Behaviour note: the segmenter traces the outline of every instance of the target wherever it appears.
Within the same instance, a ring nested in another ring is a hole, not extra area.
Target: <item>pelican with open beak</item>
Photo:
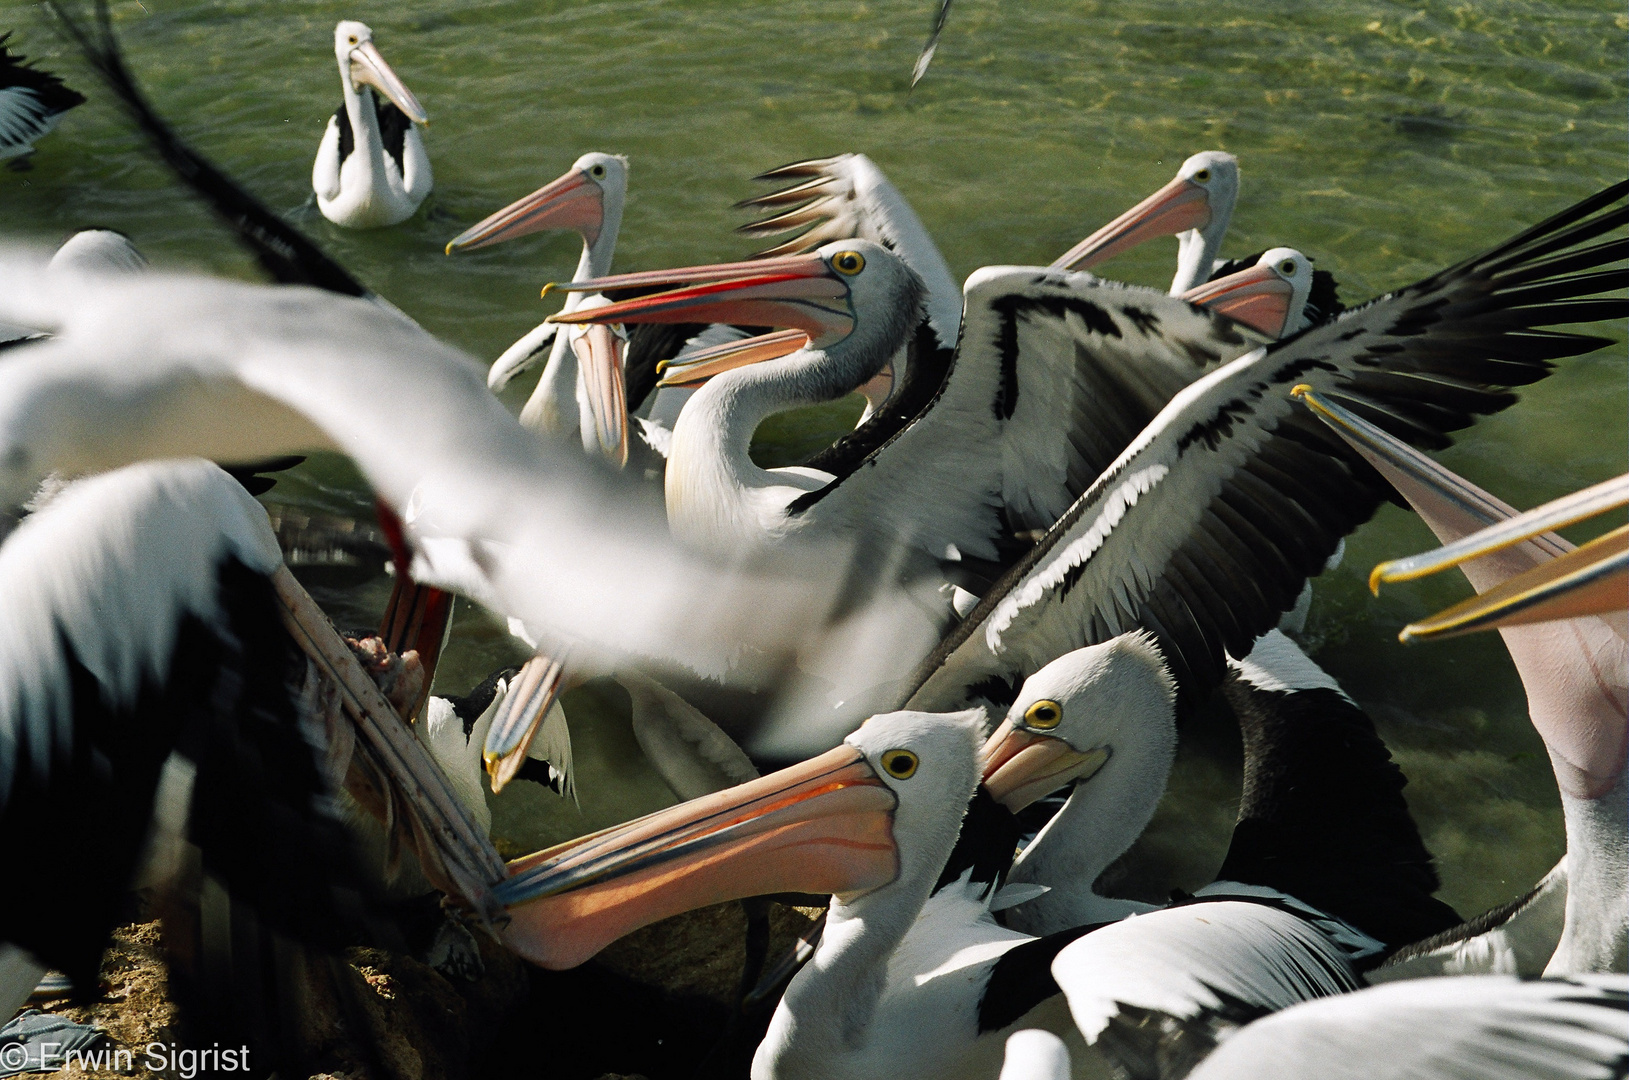
[[[972,727],[963,730],[927,714],[903,713],[875,717],[836,748],[790,768],[513,861],[497,892],[511,919],[502,936],[510,949],[545,968],[562,969],[580,964],[623,935],[672,915],[728,900],[780,892],[830,893],[848,902],[895,882],[909,866],[901,859],[907,836],[925,817],[949,815],[949,841],[974,785]]]
[[[1148,240],[1171,235],[1180,236],[1178,266],[1169,294],[1180,295],[1209,277],[1226,232],[1237,197],[1239,177],[1237,159],[1231,154],[1210,150],[1189,157],[1170,182],[1074,246],[1050,265],[1058,269],[1086,270]]]
[[[416,125],[428,125],[427,112],[374,46],[370,27],[360,22],[347,20],[337,23],[334,40],[344,100],[329,122],[313,165],[313,185],[320,211],[330,221],[348,228],[373,228],[396,224],[413,215],[434,185],[428,156]]]
[[[1629,605],[1629,526],[1620,526],[1573,550],[1508,580],[1482,594],[1405,627],[1398,635],[1403,642],[1455,636],[1476,631],[1621,612]],[[1506,549],[1545,533],[1629,506],[1629,473],[1554,500],[1430,552],[1377,564],[1370,577],[1371,588],[1377,592],[1381,583],[1415,580]]]
[[[1311,324],[1305,312],[1311,291],[1313,271],[1310,259],[1296,249],[1278,246],[1263,253],[1254,266],[1195,287],[1181,294],[1181,299],[1210,308],[1275,340],[1295,334]]]
[[[620,468],[627,461],[627,412],[622,370],[622,343],[600,334],[560,334],[558,324],[545,321],[506,350],[489,370],[488,385],[496,392],[546,358],[543,374],[521,413],[522,424],[559,437],[579,433],[586,453],[601,454]],[[447,243],[446,253],[475,250],[542,231],[567,229],[579,233],[583,246],[575,277],[588,278],[609,274],[626,198],[628,161],[624,156],[592,152],[582,155],[563,175],[474,225]],[[562,312],[604,305],[584,292],[570,294]]]
[[[1499,578],[1484,585],[1474,576],[1480,595],[1403,628],[1399,636],[1403,642],[1456,636],[1471,632],[1622,612],[1629,603],[1629,526],[1621,526],[1574,549],[1549,533],[1629,505],[1629,474],[1608,480],[1517,515],[1452,473],[1406,447],[1329,398],[1298,386],[1292,392],[1383,472],[1413,503],[1427,502],[1468,521],[1491,522],[1432,551],[1376,565],[1369,584],[1377,594],[1381,583],[1410,581],[1456,567],[1475,568],[1474,560],[1487,560],[1486,567],[1498,566]]]

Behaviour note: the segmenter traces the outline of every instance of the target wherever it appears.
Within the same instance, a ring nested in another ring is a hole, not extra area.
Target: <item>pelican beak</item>
[[[422,106],[380,54],[372,41],[364,41],[353,49],[350,54],[352,79],[357,82],[368,84],[379,90],[415,123],[428,124],[428,117]]]
[[[585,329],[569,328],[571,346],[577,357],[590,412],[593,419],[594,436],[601,453],[619,469],[626,465],[629,452],[626,396],[622,357],[623,340],[620,328],[602,324],[590,324]]]
[[[597,241],[604,219],[603,188],[583,171],[573,168],[556,180],[489,216],[456,237],[445,246],[448,255],[457,250],[473,250],[540,231],[554,229],[569,229],[579,232],[590,246]]]
[[[1483,630],[1619,612],[1629,606],[1629,524],[1618,528],[1548,562],[1424,620],[1405,626],[1398,636],[1404,643],[1457,636]]]
[[[809,340],[804,330],[785,330],[743,339],[706,348],[658,365],[658,370],[662,375],[658,387],[688,387],[699,386],[714,376],[728,370],[787,355],[806,347]]]
[[[725,901],[780,892],[830,893],[848,897],[885,885],[898,875],[899,857],[893,833],[893,813],[898,801],[858,750],[846,744],[796,766],[513,861],[494,894],[511,918],[501,934],[504,945],[541,967],[558,970],[577,966],[619,937],[672,915]]]
[[[1148,240],[1206,226],[1210,222],[1211,210],[1207,189],[1188,180],[1178,177],[1080,242],[1050,265],[1057,269],[1084,270]]]
[[[1183,294],[1180,298],[1220,313],[1273,339],[1281,337],[1288,322],[1294,287],[1271,267],[1258,265],[1198,286]]]
[[[846,336],[855,325],[846,280],[818,255],[797,255],[780,258],[621,275],[555,286],[570,291],[598,291],[611,295],[622,289],[656,287],[665,290],[591,309],[553,315],[549,321],[566,324],[594,322],[651,323],[698,323],[717,322],[802,329],[813,341],[826,344]]]
[[[1099,770],[1112,754],[1108,747],[1100,747],[1084,752],[1077,751],[1061,738],[1039,734],[1017,727],[1007,718],[986,741],[979,756],[984,786],[991,796],[1013,813],[1017,813],[1042,797],[1071,783],[1089,778]]]
[[[515,678],[489,729],[483,751],[483,758],[493,792],[498,793],[515,776],[525,761],[529,747],[550,707],[562,689],[565,655],[553,656],[538,653],[524,665]]]
[[[1480,630],[1622,611],[1629,595],[1629,526],[1614,530],[1578,548],[1568,551],[1546,533],[1629,505],[1629,474],[1609,480],[1518,515],[1422,454],[1303,384],[1290,391],[1400,490],[1413,505],[1430,507],[1437,516],[1492,524],[1432,551],[1376,565],[1369,579],[1375,593],[1382,583],[1414,580],[1530,542],[1537,545],[1545,559],[1475,597],[1403,629],[1399,638],[1409,641],[1453,636]]]

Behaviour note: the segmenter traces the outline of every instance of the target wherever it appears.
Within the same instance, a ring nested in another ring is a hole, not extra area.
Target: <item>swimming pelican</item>
[[[430,192],[433,182],[429,159],[415,124],[428,124],[427,113],[375,48],[371,29],[360,21],[342,20],[334,30],[334,46],[345,100],[330,120],[319,146],[313,169],[313,186],[323,217],[346,228],[374,228],[396,224],[412,216]],[[375,90],[389,100],[381,102],[375,97]]]
[[[10,31],[0,35],[0,161],[20,158],[33,152],[36,141],[53,131],[65,113],[85,102],[83,95],[65,85],[59,77],[30,65],[22,54],[11,51],[8,46]]]
[[[557,323],[544,322],[507,349],[488,371],[487,383],[495,392],[544,359],[544,348],[552,343],[543,374],[520,415],[523,426],[565,437],[580,432],[586,452],[608,454],[618,465],[626,461],[627,408],[622,398],[621,356],[597,355],[589,342],[579,347],[580,334],[560,333]],[[447,252],[474,250],[544,230],[569,229],[578,232],[584,242],[576,276],[599,277],[609,273],[626,200],[628,161],[624,156],[593,152],[582,155],[563,176],[487,217],[447,243]],[[589,298],[583,294],[569,294],[563,311],[574,311]],[[579,351],[596,357],[590,370],[582,368]],[[612,358],[618,362],[614,369],[601,370]],[[612,381],[616,381],[615,395],[606,392]]]
[[[1559,974],[1623,970],[1629,957],[1629,798],[1624,797],[1629,758],[1629,636],[1622,613],[1622,590],[1602,596],[1615,610],[1499,629],[1527,693],[1530,719],[1546,745],[1560,792],[1567,839],[1567,855],[1530,897],[1423,946],[1375,975],[1398,979],[1442,970]],[[1622,503],[1625,485],[1622,478],[1559,501],[1560,514],[1543,507],[1524,515],[1343,407],[1337,394],[1301,393],[1308,406],[1397,488],[1449,548],[1425,561],[1427,569],[1458,565],[1483,597],[1497,597],[1502,587],[1593,556],[1548,530],[1585,512]],[[1377,568],[1376,583],[1392,575],[1405,578],[1418,570],[1406,560]]]
[[[1225,152],[1209,151],[1196,154],[1185,160],[1172,181],[1070,249],[1051,264],[1055,269],[1086,270],[1147,240],[1173,234],[1179,237],[1178,267],[1168,292],[1176,297],[1211,278],[1237,199],[1239,176],[1237,158]]]

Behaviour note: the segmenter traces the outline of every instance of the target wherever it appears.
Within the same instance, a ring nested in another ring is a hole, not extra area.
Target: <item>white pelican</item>
[[[1392,949],[1459,924],[1459,916],[1431,896],[1439,881],[1400,793],[1405,782],[1366,715],[1280,631],[1264,634],[1246,661],[1230,661],[1232,678],[1224,687],[1245,735],[1245,792],[1232,842],[1216,880],[1273,890],[1336,916]],[[1051,791],[1073,784],[1068,801],[1014,863],[1009,883],[1047,886],[1048,891],[1012,909],[1007,924],[1040,936],[1147,912],[1152,905],[1100,896],[1093,890],[1097,877],[1140,836],[1163,794],[1176,743],[1175,687],[1151,637],[1141,631],[1067,654],[1030,677],[983,751],[986,788],[1015,814]],[[1062,683],[1074,698],[1049,696],[1048,688]],[[1073,673],[1068,680],[1051,674],[1061,667]]]
[[[1178,267],[1168,292],[1177,297],[1212,277],[1237,198],[1239,178],[1237,158],[1225,152],[1207,150],[1186,159],[1171,182],[1075,245],[1051,264],[1058,269],[1087,269],[1147,240],[1173,234],[1179,235]]]
[[[339,21],[334,32],[334,47],[342,84],[343,102],[328,123],[313,166],[312,180],[319,208],[326,219],[347,228],[374,228],[396,224],[412,216],[430,192],[433,182],[428,155],[415,124],[428,124],[427,113],[375,48],[371,29],[360,21]],[[389,100],[382,102],[375,98],[375,90]]]
[[[988,1077],[998,1070],[1004,1036],[1019,1027],[1043,1027],[1061,1035],[1078,1051],[1077,1068],[1103,1068],[1103,1055],[1089,1054],[1066,1013],[1048,968],[1056,954],[1092,927],[1038,939],[1002,927],[989,916],[993,887],[975,855],[958,861],[958,822],[978,779],[969,756],[983,717],[967,714],[894,713],[873,717],[838,748],[809,762],[510,864],[513,876],[498,890],[512,920],[505,939],[516,950],[548,968],[573,966],[619,935],[671,914],[727,898],[784,889],[834,892],[821,942],[786,991],[754,1062],[754,1077]],[[1132,922],[1193,923],[1196,911],[1276,937],[1256,951],[1284,960],[1264,973],[1257,967],[1220,983],[1263,1008],[1279,1008],[1314,994],[1357,987],[1351,955],[1376,943],[1336,921],[1274,894],[1278,907],[1224,897]],[[1090,712],[1101,685],[1079,676],[1077,653],[1036,674],[1031,689]],[[1175,978],[1218,943],[1192,932],[1167,949],[1165,979]],[[1155,1005],[1159,999],[1125,973],[1131,1002]]]
[[[1491,250],[1212,371],[1181,391],[912,676],[905,688],[911,707],[940,710],[985,700],[1004,710],[1026,675],[1060,653],[1141,627],[1153,632],[1184,696],[1221,682],[1229,654],[1240,656],[1292,606],[1306,578],[1318,573],[1342,536],[1368,517],[1385,496],[1384,481],[1289,397],[1298,383],[1337,393],[1412,442],[1442,447],[1449,432],[1516,400],[1502,388],[1537,381],[1551,370],[1550,360],[1593,351],[1604,342],[1598,337],[1538,329],[1544,325],[1623,316],[1621,298],[1586,299],[1616,283],[1611,274],[1592,271],[1621,257],[1617,244],[1582,245],[1623,225],[1624,184],[1597,194]]]
[[[20,158],[33,152],[36,141],[53,131],[65,113],[85,102],[83,95],[65,85],[59,77],[30,65],[22,54],[11,51],[7,44],[11,36],[10,31],[0,36],[0,161]]]
[[[289,597],[301,594],[289,575],[263,509],[226,473],[206,461],[173,460],[140,464],[68,484],[22,523],[0,548],[0,577],[9,607],[0,627],[0,830],[5,847],[53,880],[50,890],[9,890],[0,905],[0,1010],[8,1015],[27,993],[27,968],[48,964],[68,974],[82,995],[95,989],[101,954],[131,886],[172,883],[185,843],[199,848],[205,870],[236,903],[254,906],[265,927],[327,948],[372,939],[389,918],[367,903],[371,891],[333,798],[350,765],[380,752],[365,732],[323,715],[313,680],[332,668],[311,665],[289,629],[337,638],[320,614],[290,613]],[[479,838],[445,800],[434,809],[437,772],[423,756],[376,773],[385,784],[400,781],[426,805],[401,804],[403,816],[467,847],[452,854],[480,865],[479,882],[502,873],[494,851],[480,864]],[[231,942],[204,940],[210,958],[194,976],[232,972]]]
[[[1456,1080],[1592,1080],[1620,1075],[1629,1056],[1623,1017],[1629,1004],[1629,981],[1620,975],[1522,981],[1509,977],[1462,977],[1371,988],[1286,1009],[1236,1030],[1237,1020],[1213,1017],[1197,1039],[1221,1045],[1186,1076],[1191,1080]]]
[[[1606,590],[1607,611],[1534,624],[1501,626],[1499,630],[1526,689],[1530,718],[1548,749],[1560,792],[1568,844],[1567,855],[1541,886],[1509,910],[1492,913],[1416,950],[1376,975],[1399,979],[1442,970],[1561,974],[1623,970],[1629,959],[1629,805],[1625,792],[1629,763],[1629,631],[1622,614],[1622,590]],[[1483,598],[1498,598],[1507,585],[1588,559],[1613,533],[1579,549],[1547,529],[1577,518],[1581,510],[1621,504],[1626,486],[1622,478],[1559,502],[1561,512],[1523,514],[1345,409],[1334,394],[1302,393],[1309,406],[1402,493],[1441,540],[1454,542],[1423,568],[1438,569],[1457,564]],[[1374,581],[1411,577],[1415,572],[1406,562],[1379,566]],[[1490,532],[1495,543],[1480,540]]]
[[[543,373],[521,414],[522,425],[565,437],[580,432],[586,452],[607,454],[619,466],[627,460],[627,410],[623,395],[620,354],[609,354],[609,342],[596,350],[594,342],[545,321],[506,350],[488,371],[487,383],[495,392],[544,359],[544,348],[552,343]],[[578,232],[584,242],[576,276],[597,277],[609,274],[626,198],[628,163],[624,156],[593,152],[582,155],[563,176],[487,217],[447,243],[447,253],[477,249],[544,230],[569,229]],[[575,311],[588,297],[569,294],[563,311]]]

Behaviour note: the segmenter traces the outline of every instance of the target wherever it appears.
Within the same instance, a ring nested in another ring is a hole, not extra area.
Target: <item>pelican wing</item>
[[[1142,626],[1154,632],[1186,695],[1220,682],[1227,652],[1240,657],[1293,603],[1306,578],[1318,573],[1341,537],[1369,517],[1389,490],[1382,478],[1320,425],[1289,393],[1305,383],[1413,444],[1441,448],[1452,432],[1517,400],[1506,388],[1543,379],[1555,359],[1593,351],[1607,340],[1538,327],[1623,317],[1624,300],[1591,296],[1621,287],[1622,272],[1599,270],[1629,254],[1629,241],[1598,239],[1626,223],[1622,183],[1472,259],[1234,361],[1181,391],[915,674],[913,708],[955,708],[974,698],[1009,699],[1027,675],[1062,653]]]
[[[784,575],[727,571],[677,548],[660,513],[643,504],[634,488],[577,454],[539,444],[487,390],[480,366],[399,314],[375,303],[302,287],[266,286],[156,274],[120,280],[92,274],[43,273],[39,260],[0,251],[0,317],[53,330],[54,337],[9,351],[0,402],[0,503],[20,503],[45,471],[96,472],[144,458],[195,455],[226,461],[258,460],[307,449],[334,449],[352,457],[379,497],[404,517],[421,556],[439,544],[459,576],[444,583],[536,626],[604,647],[611,658],[632,653],[668,657],[721,677],[748,640],[773,650],[784,633],[801,640],[816,633],[835,589],[815,563]]]
[[[809,252],[830,241],[857,237],[872,240],[890,249],[921,277],[927,288],[927,317],[942,348],[954,347],[961,318],[961,291],[945,260],[911,206],[871,159],[862,154],[848,153],[833,157],[796,162],[761,174],[757,180],[796,180],[790,187],[740,202],[737,207],[775,211],[770,216],[740,227],[737,231],[753,237],[768,237],[808,226],[803,232],[758,254],[764,257]]]
[[[1189,1075],[1192,1080],[1293,1080],[1315,1076],[1323,1080],[1529,1080],[1534,1077],[1573,1080],[1621,1075],[1629,1054],[1623,1018],[1629,1002],[1629,980],[1620,974],[1526,981],[1504,975],[1414,980],[1300,1005],[1251,1024],[1231,1036]]]
[[[1111,923],[1083,936],[1057,954],[1051,969],[1083,1038],[1125,1064],[1141,1063],[1151,1041],[1178,1031],[1185,1051],[1197,1040],[1212,1039],[1207,1023],[1219,1018],[1238,1024],[1310,999],[1352,991],[1362,985],[1347,954],[1312,921],[1270,903],[1218,899],[1175,906]]]
[[[1029,544],[1014,532],[1045,529],[1054,522],[1177,391],[1215,366],[1248,350],[1254,344],[1228,319],[1155,291],[1105,282],[1090,275],[1022,267],[988,267],[973,274],[965,289],[965,319],[959,347],[940,385],[909,423],[839,475],[837,481],[792,503],[793,514],[840,513],[944,557],[999,567]]]

